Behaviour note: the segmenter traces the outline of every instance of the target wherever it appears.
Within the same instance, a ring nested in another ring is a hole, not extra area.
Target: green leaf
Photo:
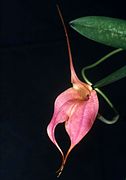
[[[122,67],[109,75],[101,80],[95,83],[96,84],[92,87],[96,88],[99,88],[107,85],[119,80],[125,77],[126,77],[126,65]]]
[[[100,16],[89,16],[85,17],[82,17],[74,20],[69,23],[71,27],[82,35],[90,39],[103,44],[113,47],[117,48],[121,48],[126,49],[126,20],[119,19],[115,18]]]

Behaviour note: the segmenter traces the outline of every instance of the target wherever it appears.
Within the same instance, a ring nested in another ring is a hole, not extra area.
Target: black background
[[[80,79],[82,79],[80,71],[83,67],[95,61],[113,49],[109,47],[102,45],[84,38],[69,27],[68,22],[81,16],[96,15],[107,16],[126,19],[125,4],[120,1],[96,1],[90,0],[86,1],[82,0],[75,1],[71,0],[58,1],[40,0],[42,1],[24,0],[1,0],[0,3],[0,130],[0,180],[52,180],[57,179],[55,172],[61,163],[60,154],[56,148],[49,139],[46,132],[46,128],[51,118],[53,111],[53,104],[56,97],[64,90],[71,86],[70,81],[69,61],[64,32],[56,8],[56,3],[59,3],[63,13],[66,24],[68,28],[71,41],[71,46],[75,68]],[[125,79],[108,86],[103,89],[110,98],[120,113],[120,119],[115,125],[108,125],[104,124],[97,119],[92,129],[84,139],[75,147],[71,153],[63,173],[60,179],[63,180],[69,179],[102,180],[124,180],[126,175],[126,144],[125,140],[126,132],[126,116],[125,107],[126,95]],[[125,64],[126,53],[122,52],[115,56],[105,63],[89,73],[90,79],[94,82],[103,77],[109,73]],[[68,147],[68,139],[62,125],[57,130],[57,134],[62,142],[61,145],[65,151]],[[100,98],[100,112],[110,116],[110,111]]]

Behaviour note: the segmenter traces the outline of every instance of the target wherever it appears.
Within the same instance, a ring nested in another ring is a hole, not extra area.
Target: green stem
[[[108,104],[115,112],[116,114],[117,112],[114,106],[108,98],[100,89],[96,88],[95,89],[105,100]]]
[[[123,50],[124,49],[118,48],[120,49],[117,49],[109,53],[103,57],[99,60],[92,64],[83,68],[82,71],[82,75],[86,83],[88,83],[89,85],[93,85],[92,84],[88,79],[85,74],[85,71],[89,69],[91,69],[95,67],[110,57],[115,54]]]
[[[109,120],[103,117],[102,115],[98,114],[98,119],[107,124],[114,124],[116,121],[117,123],[117,121],[119,118],[119,114],[112,103],[111,102],[108,98],[100,89],[96,88],[95,89],[105,100],[108,104],[113,110],[115,114],[115,116],[111,119],[113,120]]]
[[[98,119],[107,124],[114,124],[119,119],[119,115],[113,104],[111,102],[107,97],[100,89],[96,88],[94,89],[104,98],[107,103],[113,110],[115,114],[115,116],[111,119],[113,120],[109,120],[102,116],[103,115],[98,114]],[[109,53],[96,62],[90,65],[83,68],[82,71],[82,75],[86,83],[88,83],[89,85],[93,85],[92,84],[88,79],[85,74],[86,69],[87,70],[95,67],[110,57],[119,52],[123,50],[124,49],[118,48],[120,49],[117,49]]]
[[[116,123],[117,122],[119,118],[119,114],[118,114],[111,119],[113,120],[109,120],[105,118],[100,114],[99,113],[97,118],[103,122],[110,125]]]

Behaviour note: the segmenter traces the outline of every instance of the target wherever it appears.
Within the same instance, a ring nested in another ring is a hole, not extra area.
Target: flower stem
[[[95,88],[95,89],[105,100],[108,104],[113,110],[115,114],[115,116],[111,119],[113,120],[109,120],[104,117],[100,114],[99,113],[97,118],[103,122],[107,124],[112,124],[116,123],[119,118],[119,113],[117,111],[114,106],[108,98],[99,88]]]
[[[123,50],[124,49],[118,48],[120,49],[117,49],[109,53],[94,63],[90,65],[83,68],[82,71],[82,77],[84,78],[85,82],[89,84],[89,85],[93,85],[92,84],[88,79],[85,74],[85,71],[89,69],[91,69],[95,67],[110,57],[119,52]]]
[[[98,119],[107,124],[114,124],[119,118],[119,114],[112,103],[111,102],[105,94],[98,88],[94,88],[105,100],[107,103],[113,110],[115,114],[115,116],[111,119],[113,120],[109,120],[105,118],[100,114],[98,114]],[[110,57],[123,50],[124,49],[118,48],[120,49],[117,49],[109,53],[103,57],[99,60],[92,64],[83,68],[82,71],[82,75],[86,83],[90,84],[88,85],[92,85],[92,84],[86,76],[85,73],[86,70],[91,69],[95,67]]]

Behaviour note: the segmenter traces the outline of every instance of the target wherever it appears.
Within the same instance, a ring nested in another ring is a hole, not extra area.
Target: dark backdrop
[[[49,139],[46,133],[46,128],[51,118],[53,111],[53,104],[56,97],[64,90],[71,86],[70,81],[70,75],[66,43],[62,25],[58,16],[56,5],[56,1],[43,0],[39,1],[27,0],[1,0],[0,3],[0,131],[0,180],[52,180],[56,179],[55,172],[60,164],[60,155],[58,151]],[[124,180],[126,175],[126,144],[125,140],[126,132],[126,115],[125,108],[126,94],[125,79],[108,86],[103,89],[113,102],[120,113],[120,119],[116,124],[108,126],[97,120],[90,132],[72,151],[62,175],[60,179],[64,180],[68,179],[103,180]],[[63,13],[66,24],[68,26],[71,42],[72,53],[77,74],[82,79],[80,71],[83,67],[95,61],[113,49],[109,47],[93,42],[81,36],[69,27],[68,22],[81,16],[96,15],[108,16],[126,19],[125,4],[120,1],[97,1],[90,0],[86,1],[82,0],[75,1],[71,0],[62,0],[57,2],[59,3]],[[89,76],[94,82],[116,68],[125,64],[126,53],[123,52],[115,56],[95,70],[89,71]],[[68,146],[66,146],[68,138],[65,134],[63,125],[57,129],[57,135],[61,140],[61,146],[66,150]],[[110,112],[106,105],[100,103],[100,111],[109,116]]]

